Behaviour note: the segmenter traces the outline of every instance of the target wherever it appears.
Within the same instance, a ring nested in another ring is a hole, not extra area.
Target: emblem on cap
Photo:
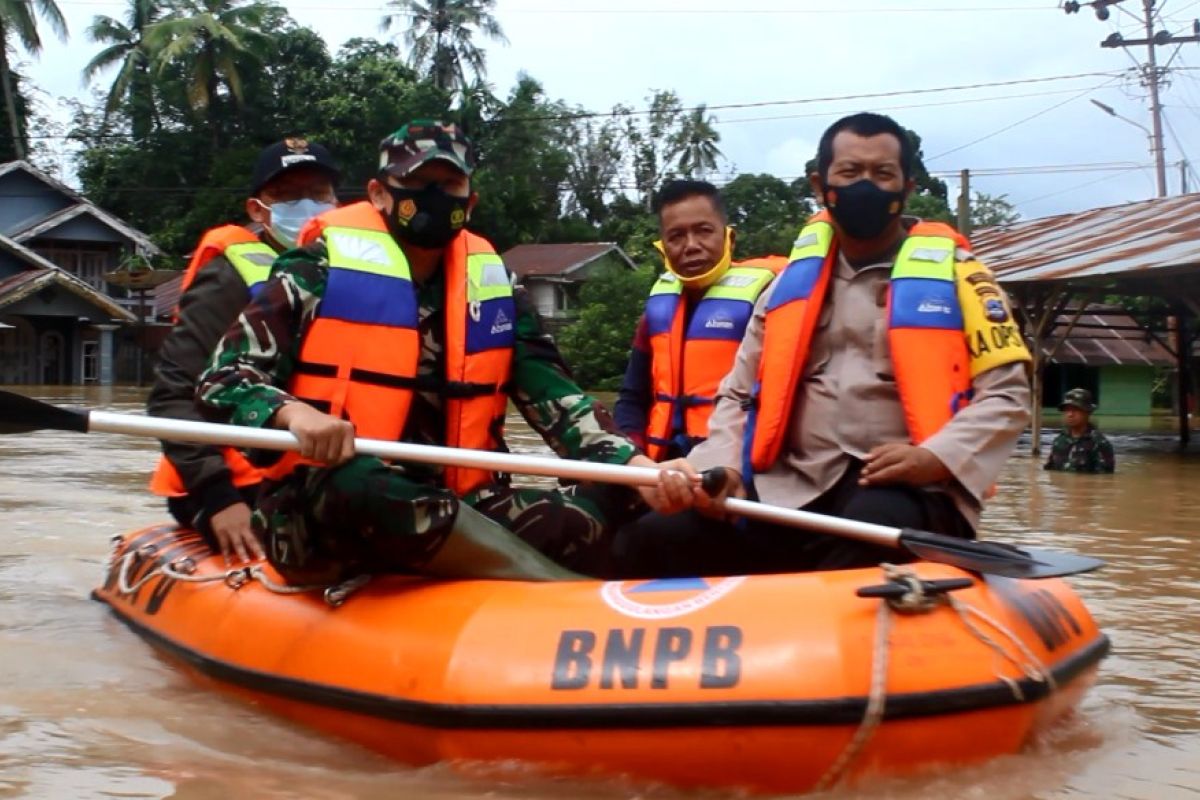
[[[299,137],[289,137],[284,140],[284,145],[291,153],[298,154],[308,153],[309,144],[305,138]]]

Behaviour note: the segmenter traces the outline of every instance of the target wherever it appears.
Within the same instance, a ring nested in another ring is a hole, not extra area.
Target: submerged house
[[[135,257],[148,259],[162,254],[147,236],[84,198],[77,192],[23,160],[0,164],[0,384],[107,384],[132,377],[138,357],[137,339],[139,298],[107,282],[105,277]]]

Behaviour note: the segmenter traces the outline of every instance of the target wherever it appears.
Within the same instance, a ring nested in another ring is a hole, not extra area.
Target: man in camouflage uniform
[[[510,531],[533,548],[534,573],[539,552],[572,571],[593,572],[606,556],[611,532],[636,512],[637,493],[618,487],[583,485],[554,490],[512,487],[504,475],[460,498],[446,487],[441,466],[395,463],[353,453],[354,426],[299,400],[285,389],[295,374],[301,346],[319,311],[331,267],[319,217],[300,238],[309,244],[281,256],[258,300],[248,307],[221,342],[197,392],[201,403],[229,415],[235,424],[289,429],[301,442],[301,455],[326,466],[300,466],[284,479],[265,484],[255,524],[266,534],[270,559],[290,580],[328,580],[363,571],[421,571],[433,574],[521,576],[522,571],[482,563],[496,555],[461,547],[463,541],[512,541]],[[369,200],[408,262],[417,299],[420,351],[412,400],[401,440],[426,445],[446,445],[444,406],[446,317],[445,253],[476,201],[469,182],[474,160],[469,142],[456,127],[417,120],[383,141],[380,173],[368,185]],[[516,316],[508,397],[529,424],[560,457],[616,464],[652,464],[615,427],[606,409],[576,385],[525,291],[514,288]]]
[[[1044,466],[1046,470],[1089,473],[1113,473],[1115,469],[1115,455],[1111,443],[1090,421],[1090,417],[1096,408],[1091,393],[1084,388],[1075,388],[1066,393],[1060,406],[1066,427],[1053,442],[1050,455]]]

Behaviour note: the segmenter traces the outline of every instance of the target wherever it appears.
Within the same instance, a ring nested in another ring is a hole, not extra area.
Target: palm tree
[[[108,45],[84,67],[83,76],[88,81],[94,79],[98,73],[114,65],[120,65],[117,75],[111,86],[105,106],[106,119],[117,109],[123,99],[128,97],[132,107],[132,126],[135,139],[141,140],[148,136],[156,118],[151,70],[154,55],[146,43],[147,28],[155,22],[161,10],[159,0],[129,0],[125,23],[105,15],[96,16],[88,30],[89,37],[93,42]]]
[[[495,94],[494,86],[481,77],[477,77],[471,84],[462,86],[459,92],[458,103],[455,114],[455,120],[467,135],[473,137],[478,135],[483,128],[484,121],[495,113],[496,109],[504,104]]]
[[[447,91],[467,88],[466,74],[468,70],[479,80],[486,72],[484,52],[471,40],[476,29],[490,39],[504,43],[508,41],[492,12],[496,0],[389,0],[388,5],[396,10],[384,16],[381,28],[386,31],[403,20],[408,21],[403,38],[410,49],[409,65],[419,72],[428,74],[436,86]]]
[[[716,170],[717,160],[724,156],[717,145],[721,137],[714,127],[716,120],[712,115],[706,116],[706,105],[699,105],[683,121],[674,143],[674,149],[678,157],[677,167],[680,173],[688,177],[697,176],[703,180],[710,171]]]
[[[214,143],[219,144],[220,137],[215,121],[215,108],[223,86],[238,107],[243,103],[242,72],[259,59],[255,55],[269,44],[269,35],[264,32],[264,24],[275,9],[271,6],[252,0],[171,0],[166,18],[147,27],[145,43],[154,54],[157,74],[161,77],[169,68],[178,67],[186,83],[187,98],[193,109],[206,112],[213,129]]]
[[[16,106],[16,91],[8,58],[9,36],[13,35],[31,55],[39,55],[42,44],[38,33],[35,13],[45,19],[60,38],[65,40],[67,36],[67,26],[64,16],[53,0],[0,0],[0,80],[15,153],[18,160],[25,157],[24,137]]]

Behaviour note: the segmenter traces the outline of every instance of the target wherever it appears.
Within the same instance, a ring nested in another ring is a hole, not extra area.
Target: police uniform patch
[[[1020,331],[1013,319],[1004,295],[991,273],[977,261],[956,262],[958,299],[963,312],[964,334],[969,356],[971,376],[974,377],[993,368],[1014,362],[1029,362],[1031,358]]]
[[[1004,304],[1003,300],[998,297],[990,297],[983,300],[985,312],[985,317],[990,321],[996,323],[1006,322],[1009,318],[1008,312]]]

